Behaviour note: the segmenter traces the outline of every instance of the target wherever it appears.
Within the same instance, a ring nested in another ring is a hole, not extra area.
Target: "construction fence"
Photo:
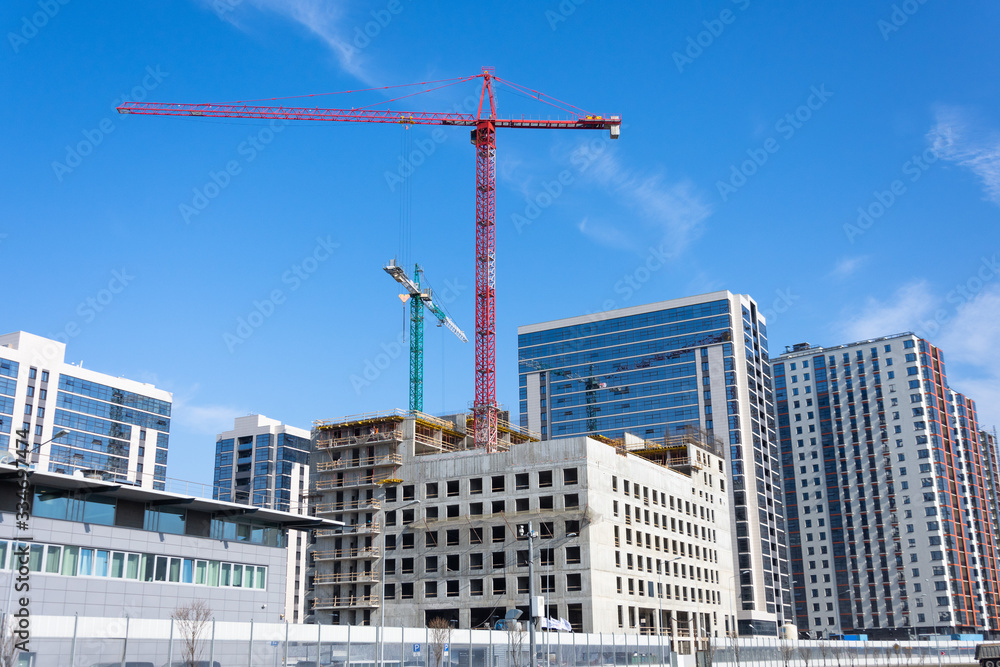
[[[0,663],[33,667],[183,667],[193,663],[196,667],[447,667],[531,667],[528,631],[468,630],[444,628],[385,628],[382,644],[376,627],[206,621],[197,625],[175,620],[49,616],[30,618],[26,652],[14,663]],[[784,641],[771,638],[676,640],[672,652],[670,636],[537,632],[535,667],[602,667],[644,665],[655,667],[708,667],[713,664],[737,667],[844,667],[973,665],[976,642],[878,642]]]

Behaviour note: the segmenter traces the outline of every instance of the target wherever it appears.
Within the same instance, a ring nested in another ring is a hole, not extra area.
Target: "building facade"
[[[689,643],[692,637],[724,636],[733,619],[732,556],[724,445],[694,437],[669,445],[631,437],[615,442],[579,437],[541,442],[518,438],[493,455],[465,447],[471,439],[440,439],[454,429],[454,421],[403,417],[327,424],[330,437],[317,440],[318,451],[330,453],[329,463],[344,476],[332,478],[330,502],[339,503],[346,526],[318,536],[314,554],[317,622],[378,624],[417,627],[441,617],[462,628],[492,627],[513,608],[528,614],[530,558],[534,560],[534,594],[543,597],[547,617],[581,632],[661,633]],[[371,495],[357,495],[349,478],[353,460],[349,451],[388,444],[388,452],[374,451],[372,475],[383,482]],[[360,599],[370,605],[367,616],[347,607]],[[531,554],[525,535],[530,525],[537,534]],[[349,510],[359,505],[365,508],[357,520]],[[384,596],[377,594],[384,578]]]
[[[823,636],[838,633],[866,633],[872,638],[898,638],[927,634],[996,632],[1000,623],[998,600],[997,526],[991,507],[991,480],[996,480],[995,455],[978,427],[974,401],[949,388],[941,351],[912,332],[832,347],[797,345],[774,360],[774,386],[781,443],[796,612],[799,628]]]
[[[737,595],[738,633],[775,636],[779,626],[792,620],[790,577],[783,513],[779,453],[775,430],[766,324],[753,298],[724,291],[519,327],[520,416],[522,426],[541,432],[543,439],[596,434],[616,439],[629,432],[648,440],[668,442],[696,428],[727,444],[726,461],[728,475]]]
[[[155,618],[170,618],[174,610],[200,600],[209,605],[217,621],[278,621],[284,604],[285,554],[288,527],[335,525],[329,522],[271,510],[247,511],[246,506],[168,493],[86,477],[28,471],[25,496],[30,506],[29,518],[16,517],[22,497],[16,467],[0,463],[0,579],[11,589],[15,575],[28,577],[31,615]],[[22,551],[27,553],[27,576],[20,570]]]
[[[32,460],[37,470],[66,473],[82,470],[95,470],[116,482],[161,490],[165,488],[172,395],[149,384],[108,375],[65,362],[65,343],[20,331],[0,336],[0,451],[12,451],[17,430],[32,446]]]
[[[216,499],[304,515],[308,514],[309,456],[311,445],[309,432],[260,415],[236,417],[233,429],[217,435],[213,493]],[[306,615],[306,583],[308,531],[292,530],[289,535],[285,611],[285,618],[290,622],[303,622]]]

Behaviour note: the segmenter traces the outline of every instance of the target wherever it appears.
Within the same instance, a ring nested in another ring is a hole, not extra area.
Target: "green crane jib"
[[[409,278],[402,267],[396,264],[396,260],[390,260],[389,264],[383,268],[389,275],[406,289],[407,294],[400,297],[405,301],[410,301],[410,377],[409,410],[423,412],[423,306],[433,313],[439,322],[438,326],[445,326],[463,342],[467,342],[467,336],[438,305],[434,303],[430,289],[421,290],[420,279],[423,271],[419,265],[415,264],[413,279]]]

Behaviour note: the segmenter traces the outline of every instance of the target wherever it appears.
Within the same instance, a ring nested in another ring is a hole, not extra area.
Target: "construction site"
[[[540,442],[536,434],[498,420],[498,449],[488,455],[475,445],[472,414],[443,418],[399,410],[315,423],[313,435],[311,506],[317,516],[344,522],[344,527],[316,531],[311,553],[313,566],[312,621],[325,624],[424,626],[439,617],[460,628],[493,628],[513,611],[528,619],[531,592],[544,599],[539,627],[587,632],[634,632],[673,635],[679,650],[691,650],[696,637],[723,636],[730,626],[733,603],[724,585],[733,575],[723,449],[710,435],[698,430],[659,443],[629,436],[621,440],[580,437]],[[532,591],[529,568],[541,586]],[[532,530],[537,539],[532,550],[526,538]]]

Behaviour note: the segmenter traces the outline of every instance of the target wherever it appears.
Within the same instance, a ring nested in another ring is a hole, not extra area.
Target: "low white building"
[[[527,618],[529,594],[528,559],[535,558],[534,595],[543,596],[548,618],[565,620],[576,632],[663,632],[675,638],[726,635],[734,612],[731,534],[723,450],[700,435],[656,443],[639,439],[615,442],[582,437],[540,442],[529,440],[492,454],[464,447],[467,441],[442,442],[439,433],[415,423],[412,417],[401,417],[387,430],[388,420],[323,425],[336,431],[329,441],[318,440],[313,469],[333,472],[313,479],[331,516],[348,525],[319,535],[315,547],[316,621],[378,623],[383,603],[386,626],[422,626],[440,616],[464,628],[491,627],[511,609],[520,609]],[[353,449],[372,462],[391,466],[380,471],[358,466]],[[532,556],[522,535],[529,524],[537,533]],[[363,616],[345,616],[360,599],[370,611]],[[359,487],[361,482],[382,483],[382,490]],[[378,582],[384,575],[384,596],[378,596]]]

